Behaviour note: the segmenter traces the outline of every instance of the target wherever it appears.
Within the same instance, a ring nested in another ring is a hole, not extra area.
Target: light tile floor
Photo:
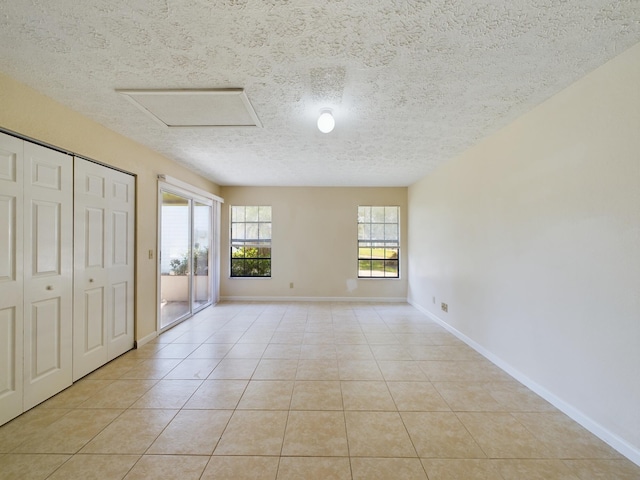
[[[200,313],[137,350],[125,354],[0,429],[0,479],[8,479],[308,479],[515,479],[574,480],[609,479],[640,479],[640,469],[407,304],[254,303],[223,303]]]

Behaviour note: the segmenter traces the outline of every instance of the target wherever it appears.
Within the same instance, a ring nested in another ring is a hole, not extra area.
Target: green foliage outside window
[[[231,276],[238,277],[269,277],[271,274],[271,260],[270,256],[271,250],[270,248],[239,246],[233,246],[231,254]]]

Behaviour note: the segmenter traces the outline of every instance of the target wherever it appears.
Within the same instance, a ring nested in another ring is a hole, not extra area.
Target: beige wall
[[[442,319],[493,359],[539,391],[639,464],[640,458],[640,48],[639,44],[409,188],[409,300]],[[448,314],[440,310],[440,302],[448,303]]]
[[[126,138],[94,122],[4,75],[0,74],[0,127],[31,138],[126,171],[136,175],[137,201],[136,260],[136,339],[141,339],[156,331],[156,264],[157,234],[157,175],[161,173],[172,176],[215,194],[219,193],[218,186],[145,147]],[[148,250],[154,250],[154,259],[148,259]]]
[[[225,200],[221,217],[221,297],[297,297],[406,299],[407,288],[406,263],[407,188],[356,188],[322,187],[309,188],[221,187],[221,195]],[[401,279],[357,279],[357,205],[399,205],[401,209]],[[272,233],[272,277],[268,279],[249,279],[229,278],[229,209],[230,205],[271,205],[273,218]],[[293,281],[294,289],[288,288]]]

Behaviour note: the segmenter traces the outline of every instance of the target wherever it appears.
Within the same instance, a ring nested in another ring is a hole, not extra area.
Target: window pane
[[[271,206],[260,206],[259,209],[259,221],[262,222],[271,222]]]
[[[259,238],[258,235],[258,231],[259,229],[258,224],[254,223],[250,223],[246,224],[246,236],[245,238],[249,240],[256,240]]]
[[[364,277],[362,276],[367,277],[371,275],[370,271],[371,269],[371,261],[369,260],[361,260],[357,263],[359,263],[359,276]]]
[[[385,207],[385,223],[398,223],[398,212],[399,208],[397,207]]]
[[[245,234],[244,229],[245,224],[243,223],[235,223],[231,225],[231,236],[232,240],[241,240],[245,238]]]
[[[244,274],[244,260],[240,259],[232,259],[231,262],[231,275],[234,276],[243,276]]]
[[[271,256],[271,249],[267,247],[260,247],[262,248],[258,248],[258,257],[261,258],[270,258]]]
[[[397,277],[398,275],[398,264],[397,260],[387,260],[385,263],[385,276],[388,277]]]
[[[359,211],[358,215],[359,217],[359,221],[363,223],[370,223],[371,221],[371,207],[369,206],[361,206],[363,207],[359,207]]]
[[[371,236],[370,238],[374,240],[384,240],[384,224],[372,224],[371,227]]]
[[[372,219],[372,207],[366,207],[365,214],[365,222],[370,223],[371,223]]]
[[[398,249],[396,248],[386,248],[385,251],[385,258],[388,259],[397,259],[398,257]]]
[[[367,240],[371,238],[371,225],[369,224],[362,224],[358,225],[358,238],[361,240]]]
[[[371,207],[371,221],[374,223],[384,223],[385,219],[385,207]]]
[[[246,215],[245,220],[245,221],[250,222],[257,222],[259,219],[258,215],[259,213],[259,207],[257,206],[247,206],[245,215]]]
[[[259,226],[259,236],[258,238],[262,240],[270,240],[271,238],[271,223],[260,223]]]
[[[252,274],[252,270],[255,260],[251,259],[244,259],[243,261],[242,272],[242,276],[251,276]]]
[[[371,248],[364,247],[360,247],[359,250],[358,256],[362,259],[371,258],[371,252],[372,252]]]
[[[271,262],[270,260],[257,260],[257,269],[258,275],[263,276],[268,276],[272,273],[271,272],[270,268]]]
[[[377,259],[384,259],[385,257],[385,249],[383,248],[373,248],[372,251],[372,258]]]
[[[249,276],[260,276],[258,275],[257,264],[257,260],[255,259],[246,259],[245,262],[245,271],[244,275]]]
[[[384,236],[385,240],[398,240],[398,225],[396,224],[385,224],[384,229]]]
[[[372,276],[380,277],[378,276],[384,276],[384,260],[373,260],[371,263]]]
[[[231,209],[231,216],[232,222],[244,222],[245,220],[245,207],[243,206],[232,206]]]

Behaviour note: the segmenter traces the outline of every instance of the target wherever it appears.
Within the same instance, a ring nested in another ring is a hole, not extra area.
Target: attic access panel
[[[157,90],[116,90],[121,94],[156,121],[167,127],[215,127],[262,126],[242,87],[237,89]]]

